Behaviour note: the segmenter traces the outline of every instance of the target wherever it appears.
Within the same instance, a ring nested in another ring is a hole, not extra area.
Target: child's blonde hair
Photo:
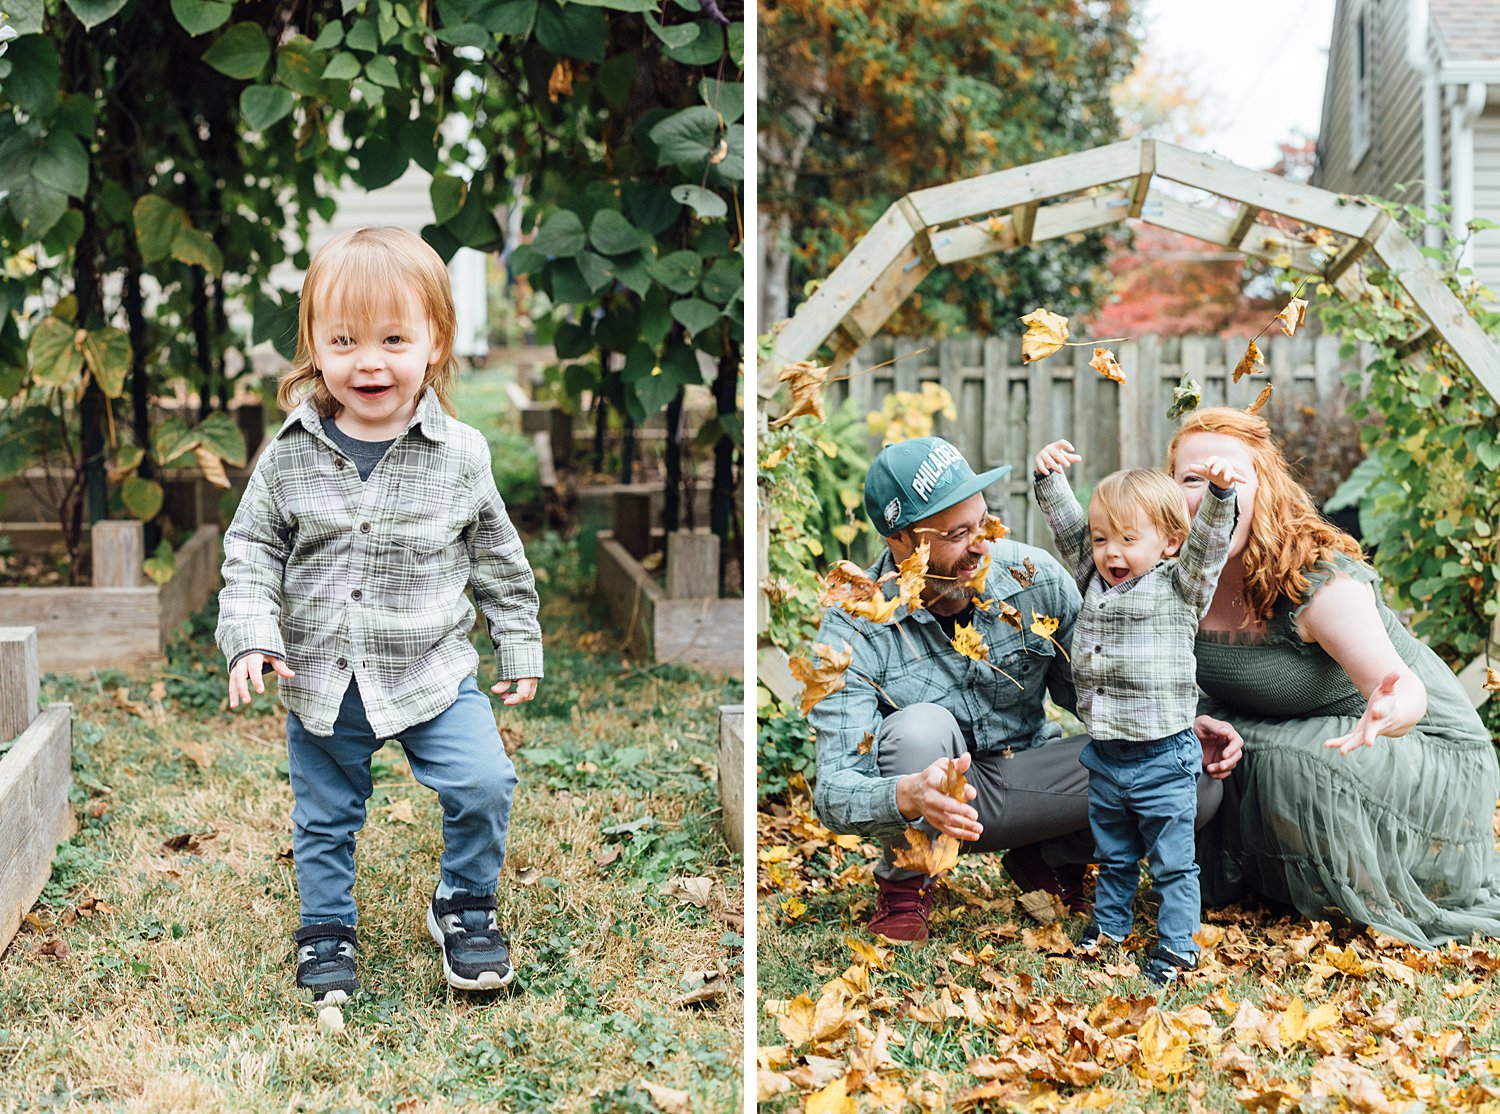
[[[446,412],[456,414],[449,397],[458,362],[452,350],[456,327],[456,313],[446,268],[437,252],[417,235],[402,227],[363,227],[340,234],[319,249],[311,261],[303,283],[299,309],[297,347],[292,367],[278,380],[277,403],[288,412],[308,397],[321,417],[332,417],[340,407],[328,390],[315,363],[314,331],[329,319],[373,325],[395,313],[398,318],[405,312],[408,296],[415,294],[430,323],[434,348],[442,352],[443,358],[428,366],[422,388],[432,387]]]
[[[1166,473],[1153,469],[1130,469],[1112,473],[1099,482],[1091,498],[1090,512],[1097,507],[1114,532],[1123,533],[1137,512],[1144,513],[1153,526],[1169,540],[1179,545],[1187,539],[1190,527],[1183,490]]]

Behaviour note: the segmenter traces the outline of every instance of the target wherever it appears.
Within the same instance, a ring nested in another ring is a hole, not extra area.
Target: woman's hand
[[[952,761],[960,773],[966,772],[972,763],[971,755],[966,751],[956,759],[940,758],[923,770],[902,777],[897,783],[897,805],[903,817],[911,824],[923,818],[941,833],[962,841],[976,841],[984,832],[976,810],[967,804],[956,800],[943,791],[942,784]],[[965,785],[966,799],[973,800],[978,793],[973,786]]]
[[[1328,747],[1337,747],[1341,755],[1347,755],[1359,746],[1373,746],[1377,738],[1382,735],[1394,724],[1399,710],[1395,688],[1401,678],[1401,673],[1393,671],[1387,674],[1368,698],[1366,710],[1352,731],[1344,736],[1327,740],[1324,745]]]
[[[1228,723],[1205,715],[1199,715],[1194,719],[1192,727],[1202,746],[1204,771],[1212,778],[1219,780],[1226,778],[1237,764],[1243,754],[1243,741],[1237,730]]]
[[[281,659],[258,653],[250,653],[240,658],[230,670],[228,681],[229,707],[234,710],[242,703],[248,705],[251,701],[250,688],[252,684],[257,693],[265,693],[265,688],[262,680],[263,666],[267,662],[280,677],[290,679],[296,675]]]
[[[1058,440],[1048,445],[1037,454],[1034,464],[1034,472],[1041,475],[1046,475],[1053,471],[1062,472],[1073,463],[1080,462],[1083,458],[1075,452],[1074,448],[1067,440]]]

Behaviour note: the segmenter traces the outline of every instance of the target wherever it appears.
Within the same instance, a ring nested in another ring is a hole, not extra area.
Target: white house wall
[[[1500,224],[1500,103],[1491,101],[1476,122],[1474,134],[1474,216]],[[1474,276],[1493,291],[1500,292],[1500,229],[1479,232],[1474,239]]]

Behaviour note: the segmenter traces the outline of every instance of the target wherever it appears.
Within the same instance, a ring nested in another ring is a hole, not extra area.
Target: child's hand
[[[279,676],[288,679],[295,677],[295,673],[280,659],[258,653],[250,653],[239,659],[230,670],[228,680],[229,708],[234,709],[242,703],[248,706],[251,702],[250,687],[252,683],[257,694],[265,692],[262,676],[263,664],[268,662]]]
[[[1202,472],[1213,485],[1221,489],[1227,489],[1235,484],[1248,482],[1248,478],[1236,470],[1234,466],[1222,457],[1210,456],[1202,463],[1194,467],[1190,470]]]
[[[1057,440],[1041,450],[1035,459],[1034,471],[1039,474],[1046,475],[1053,471],[1061,472],[1072,464],[1081,461],[1082,457],[1076,453],[1073,446],[1067,440]]]
[[[492,692],[503,697],[502,702],[507,706],[520,704],[531,701],[534,697],[538,684],[538,678],[522,678],[515,681],[505,680],[498,681],[492,688]],[[513,692],[509,691],[512,685],[516,686]]]

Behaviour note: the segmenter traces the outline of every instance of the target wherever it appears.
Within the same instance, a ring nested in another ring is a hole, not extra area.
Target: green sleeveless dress
[[[1350,920],[1424,947],[1475,934],[1500,937],[1500,864],[1493,827],[1500,777],[1492,741],[1451,670],[1427,647],[1412,636],[1382,601],[1379,608],[1393,647],[1428,689],[1427,715],[1407,734],[1341,755],[1323,741],[1349,733],[1367,703],[1341,668],[1320,646],[1302,642],[1293,625],[1300,608],[1283,599],[1276,606],[1264,636],[1201,631],[1195,645],[1198,683],[1208,698],[1198,710],[1230,722],[1244,738],[1244,756],[1225,784],[1225,799],[1217,816],[1199,835],[1199,861],[1204,904],[1231,902],[1249,890],[1320,920]],[[1339,555],[1311,570],[1309,597],[1339,570],[1379,588],[1375,571]]]

